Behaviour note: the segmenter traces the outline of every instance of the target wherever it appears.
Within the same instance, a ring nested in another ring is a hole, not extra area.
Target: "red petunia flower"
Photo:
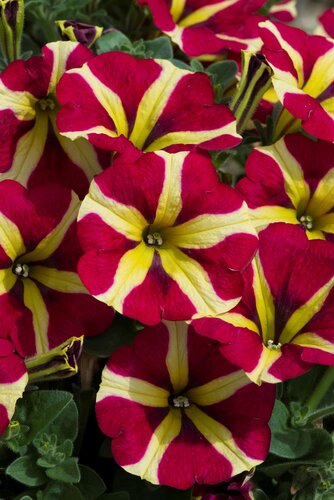
[[[267,454],[270,440],[270,432],[267,423],[270,417],[275,397],[274,385],[265,384],[261,387],[252,384],[242,371],[235,368],[220,354],[218,344],[200,336],[184,323],[165,322],[155,327],[146,328],[138,334],[133,345],[120,348],[112,355],[103,372],[101,385],[97,397],[96,413],[99,424],[103,432],[112,438],[112,452],[115,459],[125,470],[155,484],[163,484],[186,490],[195,482],[213,484],[230,479],[235,474],[250,469],[264,460]]]
[[[79,257],[82,253],[76,236],[76,220],[80,202],[76,195],[68,189],[56,184],[47,184],[27,190],[17,182],[8,180],[0,183],[0,310],[2,326],[2,338],[10,335],[16,350],[22,356],[30,356],[46,352],[72,336],[93,335],[104,331],[112,320],[113,310],[91,297],[81,282],[76,270]]]
[[[212,60],[228,50],[238,53],[242,50],[258,50],[261,46],[258,29],[259,22],[266,20],[268,16],[261,15],[260,10],[265,4],[267,0],[212,0],[208,1],[198,0],[178,0],[171,2],[167,0],[138,0],[139,4],[148,5],[152,13],[155,25],[162,31],[170,36],[174,42],[187,54],[192,57],[199,57]],[[296,14],[295,0],[284,0],[276,2],[270,9],[270,14],[278,19],[286,22],[292,20]]]
[[[287,26],[281,23],[266,22],[260,24],[260,34],[264,44],[261,51],[265,56],[273,71],[272,83],[278,98],[285,108],[278,118],[275,131],[275,140],[288,132],[296,131],[300,125],[311,135],[329,141],[334,142],[334,114],[333,109],[334,87],[334,40],[320,36],[310,35],[299,29]]]
[[[292,134],[286,136],[271,146],[255,148],[246,162],[246,177],[237,183],[236,189],[242,194],[250,208],[251,217],[256,228],[260,230],[275,222],[283,222],[300,225],[305,229],[306,234],[309,239],[334,239],[334,167],[333,163],[334,149],[334,144],[320,140],[316,142],[299,134]]]
[[[173,154],[161,152],[144,154],[135,162],[127,162],[120,156],[111,167],[95,178],[80,208],[78,230],[79,238],[85,254],[80,260],[78,269],[81,279],[92,295],[126,315],[148,324],[158,324],[162,318],[173,320],[187,320],[194,316],[214,315],[231,309],[241,299],[242,283],[240,272],[252,258],[257,248],[257,237],[249,219],[247,205],[234,189],[219,183],[217,175],[209,159],[199,154],[184,152]]]
[[[334,245],[326,241],[308,240],[301,228],[287,224],[278,223],[271,225],[259,234],[259,253],[243,274],[244,280],[244,292],[242,300],[232,311],[217,318],[196,320],[192,323],[197,332],[221,342],[221,351],[228,360],[244,370],[251,380],[259,384],[263,381],[274,383],[295,377],[307,371],[315,363],[334,366]]]
[[[29,187],[51,181],[56,181],[73,189],[81,196],[85,196],[90,181],[94,175],[102,171],[102,166],[108,166],[110,162],[109,154],[98,152],[84,139],[73,141],[59,135],[55,120],[59,106],[55,94],[56,85],[65,70],[80,66],[94,56],[86,47],[74,42],[55,42],[46,45],[42,50],[43,56],[34,56],[26,60],[17,60],[12,63],[0,74],[0,180],[11,179]]]
[[[57,123],[61,134],[71,139],[86,138],[95,145],[108,149],[127,153],[139,157],[141,151],[155,151],[177,145],[183,149],[197,145],[204,149],[224,149],[233,147],[240,143],[241,138],[236,132],[236,121],[227,106],[215,104],[213,90],[208,76],[203,73],[195,73],[176,67],[168,60],[137,59],[128,54],[117,52],[109,52],[98,56],[90,60],[80,68],[67,71],[62,78],[57,88],[57,96],[62,107],[57,116]]]

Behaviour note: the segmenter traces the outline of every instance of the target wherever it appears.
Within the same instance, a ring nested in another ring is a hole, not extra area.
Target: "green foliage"
[[[136,57],[141,58],[172,59],[173,55],[173,50],[171,42],[169,38],[165,36],[158,37],[153,40],[149,40],[145,41],[142,39],[133,42],[125,35],[120,31],[113,29],[112,30],[103,35],[96,43],[97,49],[97,53],[99,54],[111,51],[120,51],[128,53]]]
[[[16,498],[24,498],[29,492],[29,497],[38,500],[48,500],[52,498],[62,498],[62,500],[94,500],[100,497],[106,490],[105,484],[95,471],[86,466],[78,465],[78,459],[72,456],[73,450],[73,444],[78,432],[78,411],[72,394],[66,391],[48,390],[30,391],[18,402],[13,422],[4,436],[1,440],[8,448],[21,455],[6,467],[6,475],[24,485],[34,489]],[[43,486],[42,490],[37,488]]]
[[[138,330],[143,327],[135,321],[116,314],[111,326],[107,331],[100,335],[92,337],[86,337],[84,343],[85,350],[96,356],[104,358],[109,357],[119,346],[131,344]]]

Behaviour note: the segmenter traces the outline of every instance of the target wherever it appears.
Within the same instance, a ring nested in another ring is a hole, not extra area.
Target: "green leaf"
[[[219,84],[223,91],[230,87],[235,80],[236,82],[236,76],[238,69],[237,65],[235,61],[225,60],[227,61],[222,61],[211,64],[205,71],[212,77],[213,83],[215,85]]]
[[[277,464],[277,459],[272,456],[257,468],[257,469],[271,477],[276,477],[301,465],[322,465],[332,460],[333,458],[333,444],[331,435],[323,429],[309,429],[302,432],[309,434],[310,438],[310,445],[307,454],[295,460],[290,460],[278,463]]]
[[[73,440],[77,432],[74,414],[77,411],[74,408],[73,395],[66,391],[50,390],[39,390],[26,393],[24,397],[18,401],[13,419],[19,421],[20,423],[29,427],[29,431],[25,435],[25,444],[29,444],[39,432],[55,433],[60,437],[64,439],[70,436]]]
[[[169,38],[165,36],[162,36],[152,40],[145,41],[145,47],[148,52],[150,52],[150,57],[154,58],[163,59],[172,59],[173,55],[173,48],[171,42]]]
[[[117,349],[121,346],[131,344],[138,330],[138,325],[135,321],[120,315],[116,315],[110,328],[104,333],[94,337],[86,337],[84,343],[84,349],[98,357],[108,357]]]
[[[129,38],[120,31],[113,29],[102,36],[97,40],[96,44],[97,50],[97,54],[100,54],[111,51],[120,51],[125,49],[129,50],[132,48],[132,44]]]
[[[291,459],[299,458],[307,453],[311,445],[311,438],[309,432],[289,428],[290,413],[284,404],[280,401],[276,400],[272,416],[269,423],[272,431],[272,436],[270,448],[270,452],[281,457]]]
[[[200,61],[196,59],[192,59],[190,63],[190,65],[193,71],[198,72],[205,72],[204,66],[203,65]]]
[[[86,500],[94,500],[100,497],[106,490],[106,486],[104,482],[100,476],[91,468],[84,465],[79,465],[80,473],[81,477],[80,481],[77,486],[84,496]]]
[[[60,464],[52,468],[46,470],[46,475],[52,479],[67,483],[78,483],[80,480],[80,471],[79,467],[77,463],[77,458],[72,457],[65,460]]]
[[[51,481],[47,486],[43,493],[43,500],[86,500],[77,487],[69,484],[63,483],[65,482]]]
[[[43,430],[49,434],[55,433],[58,437],[58,441],[68,440],[73,441],[76,439],[78,431],[78,411],[76,403],[72,400],[64,407],[63,411],[58,414],[57,418],[50,422]]]
[[[6,470],[6,474],[10,476],[17,481],[24,484],[28,486],[39,486],[45,483],[47,480],[46,476],[43,470],[36,463],[34,458],[31,455],[27,456],[20,457],[13,462],[8,466]]]

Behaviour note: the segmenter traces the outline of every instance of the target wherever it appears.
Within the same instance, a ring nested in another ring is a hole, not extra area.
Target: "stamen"
[[[186,396],[182,396],[182,395],[175,398],[173,398],[173,406],[177,408],[185,408],[190,407],[190,403],[188,398]]]
[[[299,218],[300,222],[303,227],[308,230],[312,230],[313,228],[313,218],[309,215],[304,215]]]
[[[267,345],[267,346],[269,350],[278,351],[281,349],[282,344],[279,341],[276,345],[273,340],[268,340]]]
[[[27,278],[29,275],[29,266],[26,264],[22,264],[18,262],[19,263],[15,263],[12,268],[12,272],[18,276],[19,276],[23,278]]]
[[[163,240],[160,234],[161,233],[155,232],[153,233],[148,233],[145,238],[144,238],[147,245],[150,246],[162,246],[163,242]]]
[[[50,110],[54,110],[55,108],[55,103],[53,99],[49,98],[45,98],[38,101],[38,104],[41,110],[44,111],[48,109]]]

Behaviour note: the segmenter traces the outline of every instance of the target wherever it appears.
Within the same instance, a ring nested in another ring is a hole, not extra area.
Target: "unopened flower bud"
[[[103,29],[102,27],[91,25],[70,20],[58,20],[54,22],[57,25],[60,35],[63,40],[77,41],[89,47],[102,35]]]
[[[0,39],[2,52],[7,62],[11,62],[20,57],[20,48],[24,18],[24,0],[0,0]]]
[[[72,337],[64,342],[64,343],[45,353],[26,359],[25,362],[29,377],[29,382],[34,382],[65,378],[75,375],[78,371],[77,361],[81,353],[83,341],[83,336],[79,337]]]

